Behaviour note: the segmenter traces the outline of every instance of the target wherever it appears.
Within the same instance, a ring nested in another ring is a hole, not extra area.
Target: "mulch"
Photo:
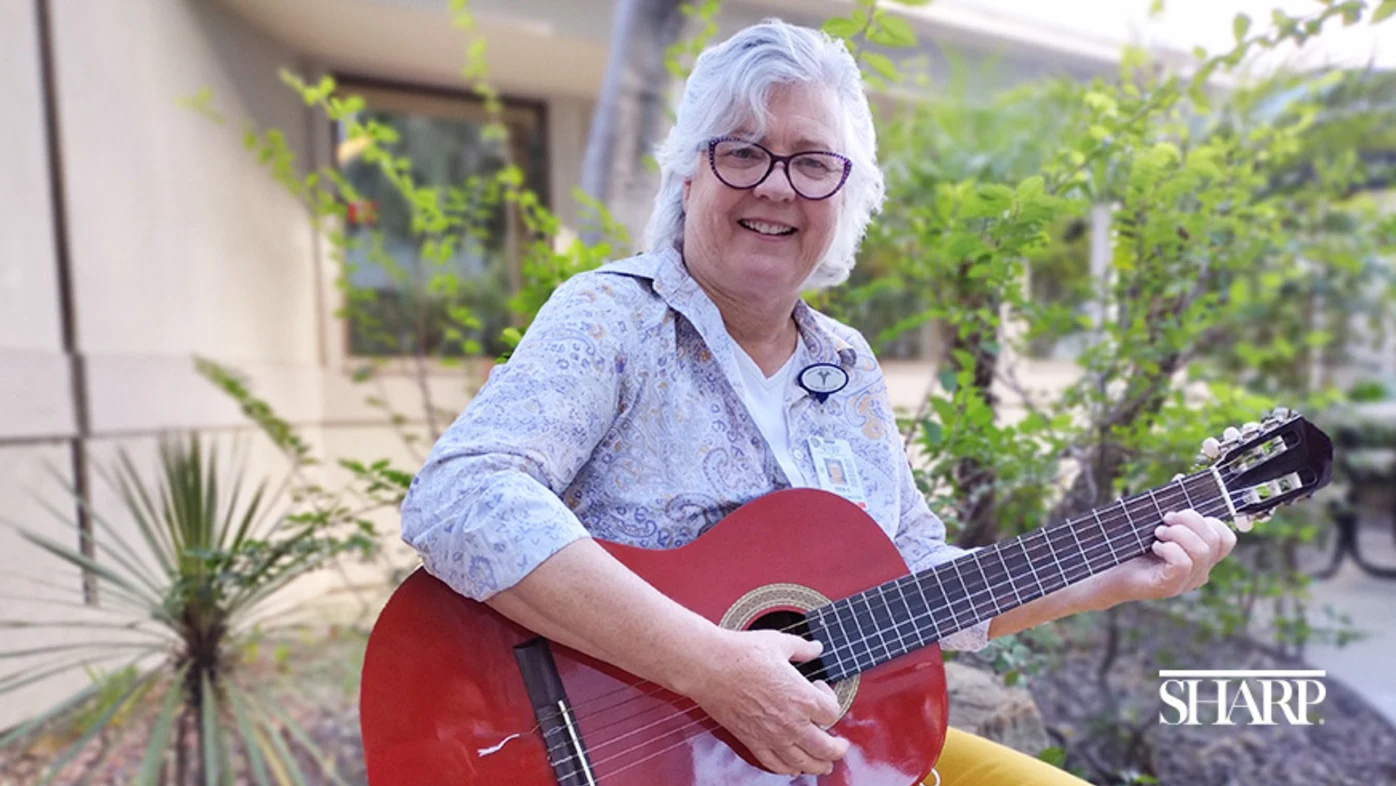
[[[1232,725],[1166,725],[1160,722],[1161,711],[1172,721],[1178,716],[1159,699],[1159,669],[1314,669],[1307,663],[1246,639],[1201,637],[1197,630],[1142,607],[1117,607],[1118,655],[1103,679],[1100,672],[1106,645],[1107,617],[1094,614],[1092,622],[1076,627],[1066,655],[1028,683],[1050,731],[1067,753],[1067,766],[1100,786],[1128,783],[1130,774],[1151,776],[1167,786],[1396,786],[1396,729],[1355,692],[1330,675],[1323,681],[1327,695],[1317,707],[1314,726],[1290,725],[1276,709],[1275,726],[1247,726],[1248,712],[1239,708]]]

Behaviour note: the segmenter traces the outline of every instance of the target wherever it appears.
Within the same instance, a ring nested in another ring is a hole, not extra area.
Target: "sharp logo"
[[[1166,706],[1159,716],[1160,723],[1166,725],[1236,725],[1257,726],[1322,724],[1313,711],[1326,697],[1326,689],[1322,681],[1327,676],[1324,670],[1160,670],[1160,698]]]

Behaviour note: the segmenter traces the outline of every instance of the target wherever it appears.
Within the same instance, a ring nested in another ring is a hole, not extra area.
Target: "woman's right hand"
[[[823,682],[811,683],[791,664],[816,659],[822,651],[822,644],[771,630],[721,631],[716,648],[699,655],[700,665],[691,671],[680,690],[737,738],[763,766],[779,774],[829,774],[848,749],[849,742],[824,731],[839,718],[839,706],[833,690]]]

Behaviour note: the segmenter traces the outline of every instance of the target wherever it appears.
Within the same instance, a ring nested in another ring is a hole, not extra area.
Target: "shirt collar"
[[[665,249],[610,263],[603,270],[630,275],[650,280],[654,290],[669,306],[689,320],[719,361],[735,386],[737,373],[734,343],[727,332],[719,310],[699,284],[689,274],[677,249]],[[853,345],[830,329],[830,322],[800,299],[796,303],[793,313],[801,338],[801,345],[797,350],[797,355],[803,351],[804,357],[797,359],[797,369],[817,363],[827,363],[840,366],[850,373],[858,361],[857,352]]]

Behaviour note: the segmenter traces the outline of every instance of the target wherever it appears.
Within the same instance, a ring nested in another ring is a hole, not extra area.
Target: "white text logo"
[[[1161,670],[1160,698],[1167,707],[1158,717],[1164,725],[1275,725],[1282,722],[1294,725],[1313,725],[1309,711],[1324,700],[1327,692],[1322,680],[1327,674],[1322,670]],[[1206,714],[1200,715],[1199,708],[1207,708]]]

